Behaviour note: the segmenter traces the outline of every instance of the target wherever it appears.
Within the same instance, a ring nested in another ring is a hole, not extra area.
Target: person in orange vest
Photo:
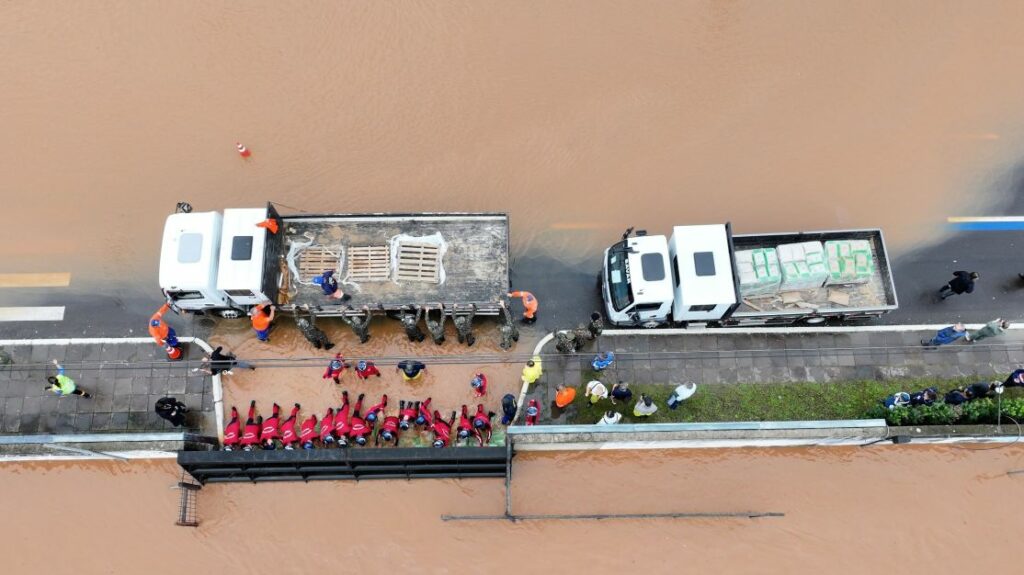
[[[249,314],[251,318],[252,326],[256,333],[258,340],[264,342],[269,342],[269,332],[275,316],[275,307],[268,301],[267,303],[255,306],[250,310]]]
[[[528,324],[533,324],[536,320],[536,313],[539,305],[537,299],[531,292],[525,291],[514,291],[507,293],[508,297],[520,297],[524,306],[523,323]]]
[[[560,408],[564,408],[573,402],[576,394],[576,389],[573,387],[567,387],[563,385],[558,385],[555,398],[556,405]]]
[[[180,343],[173,328],[163,321],[163,317],[166,312],[170,310],[170,303],[165,303],[158,311],[151,316],[148,327],[149,333],[156,343],[164,347],[171,359],[176,359],[181,357]]]

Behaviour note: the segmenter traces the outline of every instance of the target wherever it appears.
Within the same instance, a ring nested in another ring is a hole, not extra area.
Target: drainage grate
[[[390,251],[388,245],[382,246],[358,246],[348,248],[347,266],[347,274],[346,279],[350,281],[387,281],[390,277]]]
[[[178,518],[175,524],[179,526],[198,527],[197,503],[198,493],[202,487],[201,485],[190,481],[186,481],[183,473],[182,481],[177,484],[176,488],[180,490],[181,494],[178,513]]]
[[[396,280],[403,281],[419,281],[439,283],[440,279],[440,251],[439,246],[432,244],[406,241],[402,241],[398,243],[397,264],[397,275]]]

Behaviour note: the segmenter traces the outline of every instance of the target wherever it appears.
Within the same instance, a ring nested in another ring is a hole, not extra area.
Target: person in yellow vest
[[[528,385],[531,385],[537,381],[542,375],[542,361],[540,355],[535,355],[532,359],[528,361],[522,372],[522,382]]]
[[[57,368],[58,372],[57,376],[51,376],[47,378],[50,385],[44,389],[55,393],[59,396],[78,395],[84,398],[90,398],[92,395],[78,388],[74,380],[66,376],[64,367],[54,358],[53,363]]]

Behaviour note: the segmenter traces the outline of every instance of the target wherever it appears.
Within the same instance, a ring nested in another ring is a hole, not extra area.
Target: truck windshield
[[[628,254],[626,241],[622,241],[615,245],[609,250],[608,261],[608,276],[607,281],[612,305],[617,311],[621,311],[633,303],[627,258]]]

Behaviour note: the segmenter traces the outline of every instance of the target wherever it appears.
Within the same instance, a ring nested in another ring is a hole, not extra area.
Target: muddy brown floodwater
[[[107,294],[155,294],[160,230],[176,200],[191,200],[199,210],[258,205],[267,199],[310,211],[495,210],[511,213],[513,255],[548,254],[568,261],[592,259],[629,224],[663,231],[673,224],[731,220],[740,232],[880,226],[897,250],[938,236],[946,215],[974,215],[999,199],[1000,181],[1021,147],[1024,92],[1024,3],[564,1],[195,2],[13,0],[0,4],[0,196],[7,211],[0,243],[4,271],[71,271],[74,286],[99,284]],[[788,450],[522,456],[517,464],[516,499],[519,512],[762,509],[787,512],[786,518],[754,521],[442,524],[440,513],[501,511],[500,481],[212,486],[201,494],[201,528],[173,528],[175,464],[20,465],[0,467],[5,512],[3,573],[57,573],[235,571],[309,572],[330,562],[344,571],[442,573],[481,567],[501,573],[536,568],[570,572],[656,572],[859,573],[880,568],[914,572],[1011,570],[1022,484],[1003,473],[1021,462],[1019,447],[987,452],[907,447],[872,450]],[[243,374],[229,393],[288,402]],[[311,402],[332,403],[331,393],[287,383],[282,389],[312,394]],[[237,157],[236,140],[252,149],[249,161]],[[462,402],[464,381],[444,401]],[[218,336],[240,344],[242,331]]]
[[[0,110],[3,201],[23,217],[6,218],[0,250],[7,271],[73,271],[75,283],[113,277],[153,294],[163,220],[177,200],[190,199],[198,210],[258,205],[269,199],[310,211],[501,210],[511,212],[513,254],[552,254],[567,260],[593,258],[629,224],[663,231],[673,224],[732,220],[740,232],[882,226],[896,248],[936,237],[946,216],[982,210],[1022,141],[1024,6],[1021,2],[945,3],[924,8],[917,2],[787,2],[465,1],[169,3],[154,0],[77,2],[13,0],[0,5]],[[245,162],[234,150],[238,140],[254,154]]]
[[[348,573],[453,573],[479,569],[498,574],[556,570],[565,573],[664,573],[853,574],[894,569],[906,574],[1014,572],[1024,476],[1006,473],[1024,467],[1024,446],[982,451],[912,445],[865,448],[646,451],[567,454],[520,454],[515,463],[513,489],[515,513],[607,513],[766,511],[783,512],[786,517],[754,520],[648,520],[445,523],[439,516],[452,513],[493,514],[504,510],[503,481],[493,480],[231,485],[210,485],[199,494],[199,528],[174,527],[178,493],[168,488],[179,478],[175,463],[10,464],[0,467],[0,482],[4,487],[4,571],[8,573],[124,573],[241,572],[308,573],[326,568]]]

